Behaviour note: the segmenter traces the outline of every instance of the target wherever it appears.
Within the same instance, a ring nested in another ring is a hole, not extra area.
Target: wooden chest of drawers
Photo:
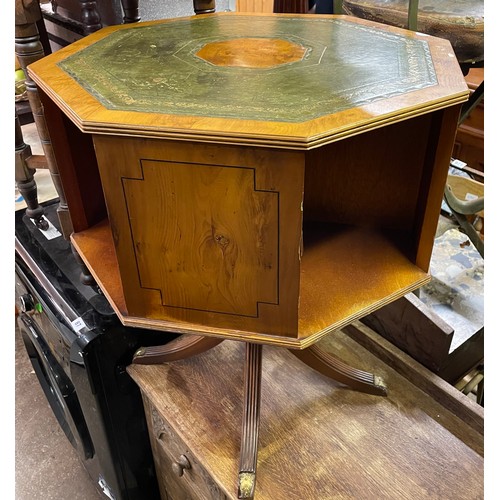
[[[149,399],[145,396],[144,403],[151,435],[151,442],[154,453],[161,495],[164,500],[210,499],[217,500],[224,500],[228,498],[212,478],[209,473],[197,459],[182,438],[152,404]]]
[[[388,385],[388,396],[384,398],[356,392],[326,378],[302,364],[286,350],[268,346],[264,348],[262,390],[260,449],[255,500],[295,500],[448,498],[469,500],[483,498],[482,418],[483,409],[362,325],[357,323],[343,331],[338,331],[321,341],[324,348],[338,353],[346,361],[381,374]],[[190,359],[163,365],[132,365],[127,369],[142,391],[160,488],[164,500],[235,500],[237,496],[236,482],[242,406],[242,387],[241,360],[244,355],[244,343],[226,340],[211,351]],[[377,342],[366,350],[352,336],[361,336],[365,342]]]

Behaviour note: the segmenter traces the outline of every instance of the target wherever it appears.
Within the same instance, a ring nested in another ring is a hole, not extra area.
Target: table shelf
[[[299,338],[320,338],[326,333],[342,327],[384,305],[412,291],[429,281],[430,277],[408,259],[399,247],[398,238],[377,230],[350,225],[315,224],[311,231],[305,230],[304,252],[301,262],[300,298],[299,307]]]
[[[72,241],[107,298],[124,324],[145,328],[220,336],[299,348],[308,346],[333,330],[338,329],[421,286],[431,278],[411,262],[398,247],[397,238],[386,235],[376,230],[348,225],[317,224],[307,227],[301,264],[299,311],[299,334],[297,339],[280,337],[252,332],[236,331],[207,327],[167,319],[163,321],[128,316],[110,225],[107,219],[86,230],[72,235]]]

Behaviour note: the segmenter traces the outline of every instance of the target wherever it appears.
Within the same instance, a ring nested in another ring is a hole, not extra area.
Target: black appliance
[[[175,334],[125,327],[120,322],[106,299],[98,288],[81,284],[79,278],[81,270],[72,254],[70,244],[61,235],[49,240],[25,214],[23,210],[16,212],[15,233],[15,246],[16,300],[19,310],[18,323],[26,349],[43,390],[58,421],[103,496],[117,500],[151,500],[160,499],[140,391],[126,372],[126,367],[131,361],[133,353],[142,345],[159,345],[173,339]],[[57,199],[43,204],[46,217],[58,231]]]

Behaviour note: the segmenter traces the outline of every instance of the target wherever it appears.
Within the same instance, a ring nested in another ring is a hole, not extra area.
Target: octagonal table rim
[[[315,18],[336,18],[397,34],[405,33],[409,37],[427,41],[431,54],[438,83],[422,89],[378,100],[353,108],[301,122],[283,122],[185,115],[179,115],[108,109],[76,82],[72,77],[59,67],[57,63],[117,31],[125,29],[138,29],[142,27],[214,16],[263,16],[299,17],[297,14],[272,14],[223,12],[219,13],[144,22],[137,26],[121,25],[106,27],[56,52],[29,66],[28,71],[35,82],[58,106],[82,132],[94,134],[112,134],[120,136],[151,137],[239,145],[265,146],[301,150],[307,150],[351,136],[466,101],[469,95],[469,91],[453,53],[450,43],[446,40],[349,16],[314,15]]]

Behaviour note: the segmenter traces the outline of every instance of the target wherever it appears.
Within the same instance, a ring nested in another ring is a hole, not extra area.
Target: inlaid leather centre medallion
[[[216,66],[231,67],[262,68],[269,68],[302,60],[307,49],[302,46],[283,39],[273,38],[236,38],[236,39],[207,43],[195,54],[200,58]]]

